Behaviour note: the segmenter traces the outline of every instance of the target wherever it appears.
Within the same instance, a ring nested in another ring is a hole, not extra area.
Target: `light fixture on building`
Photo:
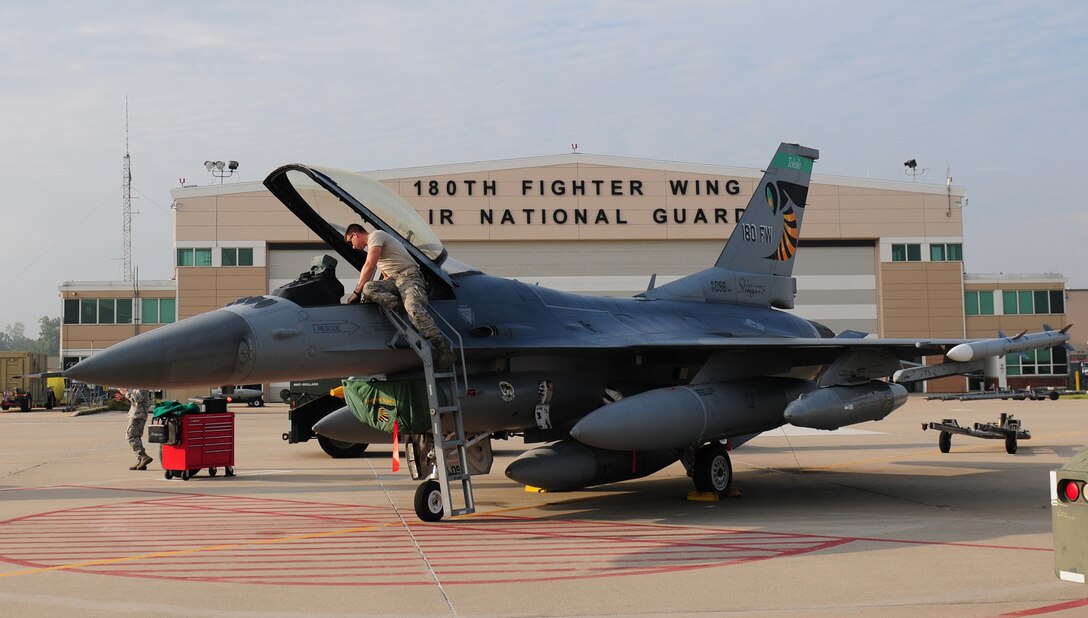
[[[916,159],[912,159],[905,161],[904,165],[907,169],[904,170],[906,175],[912,176],[912,182],[915,181],[917,176],[922,175],[927,171],[927,168],[923,168],[919,171]]]
[[[233,176],[239,165],[239,161],[231,160],[226,162],[218,160],[214,161],[208,160],[203,163],[205,167],[215,178],[219,178],[222,185],[224,178]]]

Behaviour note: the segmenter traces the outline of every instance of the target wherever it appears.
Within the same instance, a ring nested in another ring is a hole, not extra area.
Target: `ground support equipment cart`
[[[163,441],[160,459],[166,480],[178,475],[184,480],[188,480],[203,468],[207,468],[209,476],[216,476],[219,468],[224,468],[225,476],[234,476],[234,439],[235,415],[229,411],[220,413],[209,413],[187,414],[177,417],[168,418],[164,424],[176,423],[172,431],[168,428],[166,433],[173,440]]]
[[[922,424],[922,430],[931,429],[940,431],[938,442],[939,450],[943,453],[948,453],[951,448],[951,437],[952,433],[987,439],[1004,439],[1007,453],[1016,454],[1018,440],[1025,440],[1031,438],[1030,432],[1022,427],[1020,419],[1014,419],[1012,414],[1001,413],[999,423],[975,423],[973,428],[959,426],[957,419],[944,419],[941,423],[933,422]]]

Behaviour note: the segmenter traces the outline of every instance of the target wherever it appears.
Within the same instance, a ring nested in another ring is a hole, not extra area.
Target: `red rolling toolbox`
[[[166,443],[162,444],[161,461],[167,480],[179,475],[184,481],[198,473],[200,469],[207,468],[209,476],[215,476],[221,466],[227,476],[234,476],[234,439],[235,415],[229,412],[188,414],[169,420],[177,424],[177,436],[174,444]]]

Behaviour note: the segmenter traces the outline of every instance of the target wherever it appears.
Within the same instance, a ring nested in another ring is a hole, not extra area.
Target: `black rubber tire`
[[[172,479],[174,475],[172,470],[166,470],[165,469],[164,474],[165,479],[170,480]]]
[[[33,403],[32,399],[29,395],[20,401],[20,407],[21,411],[26,412],[30,411],[33,407]]]
[[[318,443],[324,452],[333,458],[352,458],[361,456],[367,450],[368,443],[352,443],[339,441],[323,436],[317,436]]]
[[[208,473],[210,477],[215,477],[217,474],[217,468],[212,467],[208,469]]]
[[[255,401],[255,406],[258,407],[263,407],[265,404],[263,398],[257,398]]]
[[[941,431],[939,435],[938,445],[941,453],[949,453],[951,448],[951,433],[946,431]]]
[[[1005,446],[1007,454],[1015,454],[1018,448],[1017,439],[1016,435],[1010,433],[1005,435]]]
[[[231,466],[227,466],[225,469],[225,473],[227,477],[231,477],[235,476],[234,468]]]
[[[437,480],[428,480],[418,486],[415,494],[414,503],[416,513],[418,518],[425,522],[436,522],[441,520],[444,514],[443,509],[440,485]]]
[[[697,490],[701,492],[713,492],[724,495],[732,485],[732,470],[730,458],[726,446],[718,442],[713,442],[700,448],[696,454],[693,472],[693,478]]]
[[[191,478],[191,474],[190,474],[189,470],[183,470],[181,474],[181,476],[182,480],[187,481]]]
[[[55,408],[56,402],[55,396],[51,390],[50,390],[46,398],[45,406],[47,410],[51,410]]]

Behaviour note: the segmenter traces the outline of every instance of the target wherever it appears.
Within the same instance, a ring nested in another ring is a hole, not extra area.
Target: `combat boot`
[[[140,470],[146,470],[148,465],[153,462],[153,458],[145,453],[141,453],[138,458],[137,464],[131,469]]]
[[[439,337],[431,341],[432,347],[434,368],[439,371],[446,371],[452,366],[455,357],[447,341],[443,338]]]

